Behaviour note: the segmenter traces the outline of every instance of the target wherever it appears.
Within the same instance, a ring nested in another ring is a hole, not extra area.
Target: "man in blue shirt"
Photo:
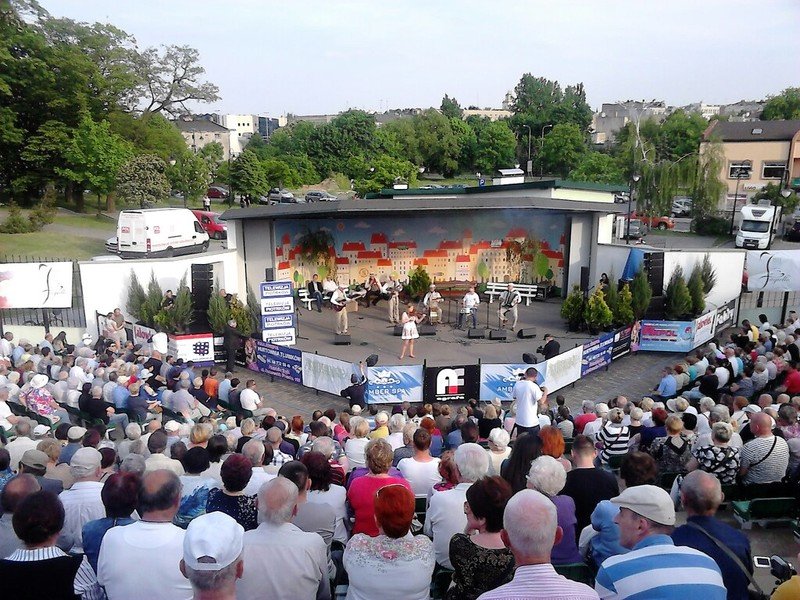
[[[689,547],[675,546],[670,536],[675,522],[674,504],[666,490],[650,485],[628,487],[623,493],[610,500],[621,508],[615,519],[620,531],[620,543],[623,547],[632,549],[629,553],[608,558],[602,564],[596,578],[596,591],[603,600],[620,600],[630,598],[646,598],[650,600],[685,600],[689,598],[702,598],[706,600],[725,600],[727,595],[719,567],[709,556]],[[691,577],[681,576],[690,571]]]
[[[655,395],[659,396],[663,399],[673,398],[677,392],[677,381],[673,375],[673,369],[670,367],[666,367],[663,372],[663,376],[658,386],[655,391]]]
[[[682,502],[687,512],[687,524],[676,528],[671,537],[675,544],[691,547],[708,555],[716,562],[722,573],[724,583],[728,591],[727,596],[728,600],[747,600],[749,579],[740,566],[708,536],[711,536],[729,548],[752,575],[752,565],[749,539],[743,533],[717,520],[714,516],[723,499],[721,484],[716,477],[704,471],[697,470],[688,474],[684,479],[681,486],[681,494]]]

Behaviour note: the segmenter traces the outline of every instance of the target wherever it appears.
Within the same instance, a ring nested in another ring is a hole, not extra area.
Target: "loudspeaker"
[[[351,336],[348,334],[335,334],[334,345],[351,345]]]
[[[191,267],[191,288],[193,304],[195,311],[207,311],[209,306],[209,301],[213,286],[213,264],[193,264]]]
[[[590,269],[587,267],[581,267],[580,280],[580,289],[583,291],[588,291],[590,287]]]
[[[402,325],[395,325],[393,331],[393,335],[398,337],[402,335],[402,331],[403,327]]]
[[[536,337],[537,333],[535,328],[521,328],[517,333],[517,338],[522,339],[531,339]]]
[[[420,336],[431,336],[436,335],[436,328],[432,325],[427,324],[423,324],[418,326],[418,332]]]
[[[275,279],[275,269],[270,267],[265,269],[265,281],[269,282],[270,281],[274,281]]]
[[[493,330],[489,334],[489,339],[497,341],[507,341],[508,331],[502,330],[497,331]]]
[[[653,296],[663,296],[664,266],[664,252],[650,252],[644,254],[644,267],[647,273],[648,282],[653,292]]]
[[[537,362],[535,354],[529,353],[523,353],[522,358],[523,362],[526,364],[536,364]]]
[[[487,334],[487,330],[483,329],[475,329],[469,328],[466,336],[470,339],[481,339],[485,338]]]
[[[376,354],[372,354],[367,357],[366,362],[367,367],[371,367],[375,366],[378,362],[380,357]]]

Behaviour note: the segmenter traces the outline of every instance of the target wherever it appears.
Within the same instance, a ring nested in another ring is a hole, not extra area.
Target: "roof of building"
[[[800,130],[800,120],[770,121],[728,122],[715,120],[705,131],[703,135],[704,141],[708,141],[713,137],[718,138],[725,142],[781,141],[790,141]]]
[[[204,132],[227,133],[230,131],[225,127],[206,119],[200,119],[188,120],[178,119],[173,122],[180,131],[185,132]]]

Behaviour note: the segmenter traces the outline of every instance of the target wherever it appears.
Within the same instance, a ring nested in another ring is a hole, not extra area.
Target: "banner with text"
[[[523,378],[526,368],[535,367],[539,373],[537,380],[538,385],[544,385],[547,363],[543,362],[535,365],[525,364],[501,364],[481,363],[480,368],[480,401],[488,401],[497,398],[503,401],[511,401],[513,388],[517,381]]]
[[[191,361],[198,365],[214,364],[214,349],[213,334],[209,333],[200,333],[202,334],[170,335],[169,338],[168,351],[170,355],[183,359],[184,362]]]
[[[70,308],[72,304],[72,286],[73,266],[72,262],[51,262],[45,263],[34,262],[30,263],[6,263],[0,264],[0,309],[9,308]]]
[[[383,366],[369,367],[366,372],[368,380],[366,398],[367,403],[372,404],[384,403],[421,402],[423,398],[423,365],[402,365],[400,366]]]
[[[696,347],[707,342],[713,338],[715,333],[715,320],[717,311],[714,310],[695,319],[694,324],[694,328],[693,347]]]
[[[353,372],[353,363],[310,353],[302,352],[302,382],[304,386],[327,392],[338,396],[342,390],[350,385],[350,377]]]
[[[694,339],[694,322],[676,321],[654,321],[642,320],[639,335],[639,349],[645,351],[684,352],[692,351]]]
[[[589,342],[583,345],[583,349],[581,363],[581,377],[605,367],[611,363],[615,334],[612,332],[603,335],[598,339]]]
[[[425,403],[454,401],[463,402],[472,398],[478,398],[480,389],[480,370],[478,365],[465,365],[450,367],[429,367],[425,370],[423,391]]]
[[[291,281],[274,281],[272,282],[262,282],[260,286],[262,323],[262,341],[281,346],[294,346],[296,341],[293,288]]]
[[[549,391],[554,391],[562,388],[578,380],[581,375],[581,368],[583,352],[583,347],[579,346],[562,353],[546,361],[546,367],[544,375],[544,383]]]
[[[764,250],[762,251],[748,251],[746,257],[747,288],[749,292],[774,291],[800,291],[800,250]]]
[[[633,325],[629,325],[621,328],[613,332],[613,339],[611,355],[612,361],[617,359],[625,355],[631,351],[631,346]]]
[[[734,324],[736,313],[736,307],[737,299],[734,299],[717,308],[715,317],[714,334],[717,335],[725,329]]]
[[[256,344],[256,358],[255,369],[259,372],[273,376],[296,383],[302,383],[302,352],[298,350],[268,343],[258,340]]]
[[[132,324],[133,339],[133,343],[142,345],[142,348],[149,350],[151,345],[150,340],[157,332],[156,330],[139,324]]]

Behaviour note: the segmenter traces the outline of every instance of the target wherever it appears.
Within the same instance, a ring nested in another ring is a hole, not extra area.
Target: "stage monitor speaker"
[[[522,359],[525,364],[535,364],[538,362],[536,358],[535,354],[529,353],[523,353],[522,355]]]
[[[418,326],[418,332],[420,336],[431,336],[436,335],[436,327],[432,325],[427,324],[423,324]]]
[[[504,330],[497,331],[493,330],[489,334],[489,339],[496,341],[507,341],[508,336],[508,332]]]
[[[588,291],[590,287],[590,269],[587,267],[581,267],[580,280],[580,287],[583,292]]]
[[[351,336],[348,334],[335,334],[334,345],[351,345]]]
[[[466,336],[470,339],[481,339],[485,338],[487,334],[487,330],[483,329],[475,329],[469,328]]]
[[[209,301],[213,286],[213,264],[193,264],[191,267],[191,292],[194,309],[200,311],[207,311],[209,307]]]
[[[650,252],[644,254],[644,267],[646,271],[649,284],[652,290],[654,296],[663,296],[664,266],[664,252]]]
[[[402,335],[402,332],[403,326],[399,324],[394,326],[393,333],[394,336],[398,336],[398,337]]]
[[[531,339],[536,337],[537,333],[536,328],[521,328],[517,333],[517,338],[522,339]]]

